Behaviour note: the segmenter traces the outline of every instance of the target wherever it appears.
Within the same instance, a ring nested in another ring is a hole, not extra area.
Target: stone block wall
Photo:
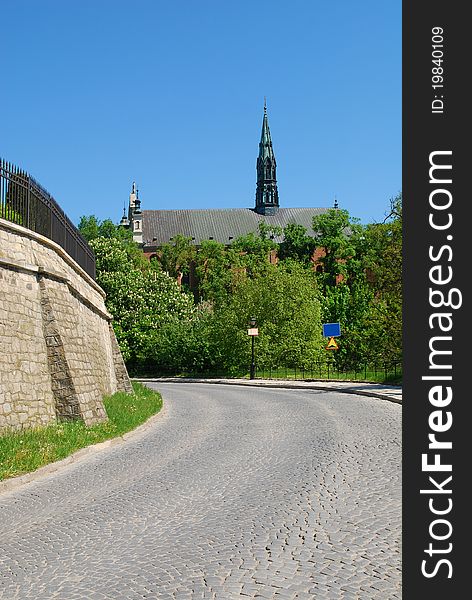
[[[103,396],[119,390],[131,392],[131,385],[111,325],[111,316],[105,308],[103,290],[55,243],[22,227],[0,219],[0,431],[47,425],[58,420],[81,419],[88,425],[105,420],[106,416],[102,400]]]
[[[9,428],[19,428],[23,426],[39,426],[46,425],[55,419],[54,401],[51,385],[43,331],[41,307],[38,294],[38,285],[31,273],[11,270],[5,267],[2,260],[0,264],[0,429]],[[3,240],[0,240],[0,252],[4,254]]]

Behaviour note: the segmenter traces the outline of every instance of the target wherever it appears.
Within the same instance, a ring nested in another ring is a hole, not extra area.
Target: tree
[[[243,272],[251,277],[265,272],[269,266],[271,253],[277,250],[278,246],[272,239],[265,237],[265,233],[259,236],[251,231],[248,235],[237,237],[230,246],[231,258],[231,262],[236,273]]]
[[[190,266],[195,259],[195,248],[190,237],[180,235],[176,235],[171,242],[162,245],[159,250],[160,261],[163,269],[172,277],[176,278],[189,273]]]
[[[325,272],[318,277],[323,284],[323,317],[326,322],[337,321],[341,323],[342,334],[339,351],[335,355],[338,364],[347,366],[366,361],[384,361],[398,359],[401,353],[401,196],[391,201],[389,214],[383,223],[361,226],[344,211],[332,210],[315,218],[313,226],[319,233],[318,243],[324,247],[326,255],[322,260]]]
[[[133,240],[132,233],[130,230],[119,225],[114,224],[111,219],[105,219],[104,221],[100,221],[95,215],[81,216],[78,228],[79,231],[86,241],[89,242],[99,237],[110,238],[114,238],[125,241],[132,242]]]
[[[313,229],[317,235],[316,238],[316,245],[324,249],[325,254],[320,260],[323,266],[322,280],[325,287],[335,285],[339,276],[347,277],[348,272],[347,263],[355,258],[355,244],[354,240],[358,238],[362,229],[357,220],[350,217],[348,211],[337,209],[330,209],[325,213],[317,215],[313,218]]]
[[[316,242],[314,238],[307,235],[307,229],[301,225],[293,223],[289,223],[283,230],[284,239],[280,246],[279,254],[281,259],[290,259],[299,261],[305,263],[309,263],[316,246]]]
[[[252,316],[256,317],[259,330],[257,341],[257,365],[262,366],[309,366],[322,356],[322,347],[319,293],[313,276],[300,266],[287,271],[283,266],[269,265],[266,272],[252,277],[246,276],[240,281],[227,299],[227,303],[216,306],[208,324],[209,346],[217,364],[231,371],[244,371],[250,365],[250,346],[247,334],[248,323]]]
[[[89,242],[96,238],[100,236],[99,229],[100,224],[97,218],[93,215],[89,216],[82,216],[78,225],[78,229],[81,234],[87,242]]]
[[[364,260],[370,286],[374,295],[370,315],[372,327],[371,337],[382,350],[384,359],[398,359],[402,352],[402,206],[402,195],[400,194],[390,200],[390,209],[384,221],[368,225],[365,231],[366,246],[367,250]]]
[[[97,282],[107,294],[106,306],[114,318],[113,324],[125,360],[133,362],[146,362],[159,338],[159,330],[171,322],[189,322],[193,314],[193,298],[181,291],[175,280],[162,271],[152,268],[150,264],[134,253],[134,248],[115,238],[96,237],[90,244],[95,253],[97,262]]]
[[[274,225],[270,225],[263,221],[261,221],[258,225],[259,237],[264,240],[269,239],[273,239],[274,237],[281,236],[283,232],[282,227]]]
[[[223,244],[212,240],[203,240],[195,258],[195,269],[198,280],[198,292],[200,299],[215,302],[223,300],[230,291],[233,278],[233,264],[235,260],[234,252],[228,251]]]
[[[336,363],[343,368],[350,368],[364,362],[369,362],[379,348],[375,346],[371,337],[370,319],[369,314],[374,296],[372,291],[363,279],[358,279],[349,285],[344,281],[335,286],[327,287],[323,297],[323,308],[322,313],[324,322],[340,322],[342,335],[339,341],[339,349],[335,355]]]
[[[277,244],[267,237],[259,236],[252,232],[251,232],[246,235],[236,238],[232,243],[231,247],[237,251],[255,255],[267,257],[269,252],[277,248]]]
[[[402,197],[401,194],[390,200],[390,210],[382,223],[376,223],[368,225],[365,231],[366,245],[368,249],[365,258],[365,264],[370,273],[372,283],[377,291],[395,295],[400,299],[402,292]]]

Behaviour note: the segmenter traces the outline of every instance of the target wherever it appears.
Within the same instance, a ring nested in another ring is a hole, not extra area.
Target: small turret
[[[132,220],[132,216],[135,209],[137,194],[136,184],[137,183],[133,182],[131,192],[129,196],[128,218],[130,222]]]
[[[123,215],[121,219],[119,225],[127,229],[129,228],[129,220],[126,214],[126,207],[123,207]]]
[[[142,214],[138,190],[135,182],[133,182],[131,192],[129,196],[128,214],[126,216],[126,208],[124,208],[122,217],[119,224],[125,228],[130,228],[132,232],[134,241],[139,244],[143,244]]]
[[[134,181],[132,191],[130,195],[130,211],[131,209],[131,202],[133,199],[132,218],[132,229],[133,237],[134,241],[139,244],[143,243],[142,216],[141,206],[141,202],[139,198],[139,193],[135,183]]]

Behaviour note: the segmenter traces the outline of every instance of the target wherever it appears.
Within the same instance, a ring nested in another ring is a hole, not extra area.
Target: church
[[[152,256],[162,244],[168,243],[177,235],[182,235],[191,239],[197,247],[204,240],[214,240],[229,246],[236,238],[252,233],[258,234],[261,221],[269,226],[283,228],[290,223],[301,225],[306,228],[308,235],[315,236],[312,226],[312,218],[316,215],[326,212],[329,208],[280,208],[276,172],[276,161],[269,127],[266,103],[264,101],[264,111],[261,136],[256,166],[257,176],[255,204],[254,208],[147,210],[141,210],[141,204],[135,182],[133,184],[127,214],[125,209],[120,224],[131,229],[134,239],[148,256]],[[274,236],[274,241],[279,242],[283,241],[283,236]],[[333,208],[337,208],[336,200]]]

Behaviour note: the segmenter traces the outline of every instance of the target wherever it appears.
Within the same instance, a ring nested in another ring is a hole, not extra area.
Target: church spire
[[[275,214],[279,207],[278,192],[276,178],[276,162],[270,132],[268,121],[266,100],[264,97],[264,112],[261,136],[259,147],[259,154],[256,165],[257,173],[256,202],[255,210],[260,214]]]

